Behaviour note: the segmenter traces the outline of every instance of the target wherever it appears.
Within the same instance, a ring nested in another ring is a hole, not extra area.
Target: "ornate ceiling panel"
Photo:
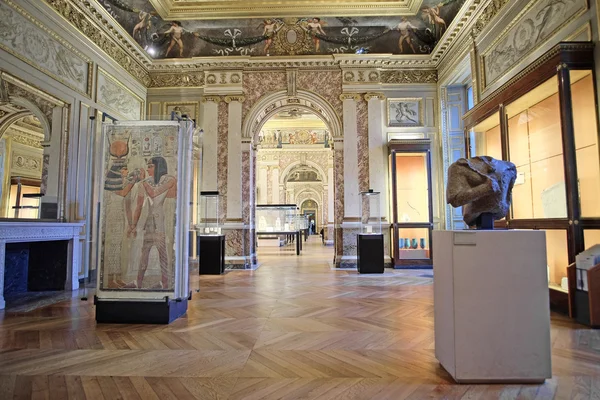
[[[424,0],[343,0],[324,2],[316,2],[312,0],[288,0],[284,1],[276,0],[149,0],[161,17],[167,20],[205,20],[230,18],[234,19],[247,18],[267,18],[277,15],[284,17],[301,17],[307,15],[317,14],[323,17],[344,15],[349,16],[416,15]]]
[[[231,56],[262,56],[267,55],[284,56],[339,54],[362,54],[366,53],[422,55],[430,54],[446,32],[465,0],[342,0],[335,2],[316,2],[312,0],[291,0],[283,2],[279,0],[244,1],[236,0],[94,0],[104,7],[111,15],[152,58],[159,59]],[[231,14],[224,16],[211,15],[200,11],[209,7],[227,9]],[[300,7],[288,12],[278,9],[275,3],[294,4]],[[343,6],[363,7],[363,13],[354,14]],[[173,20],[173,10],[188,10]],[[381,7],[385,5],[396,7],[395,13]],[[247,10],[230,11],[236,9],[236,4],[245,6]],[[319,4],[328,5],[328,10],[319,10]],[[260,11],[263,6],[270,12]]]

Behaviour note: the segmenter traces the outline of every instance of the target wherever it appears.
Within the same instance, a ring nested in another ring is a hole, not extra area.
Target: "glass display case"
[[[408,268],[413,266],[426,267],[432,265],[432,253],[431,232],[433,228],[433,218],[431,184],[431,161],[430,142],[427,138],[416,140],[394,140],[389,143],[390,154],[389,159],[390,166],[391,211],[392,221],[391,228],[391,251],[395,267],[402,268]]]
[[[221,227],[219,219],[219,208],[221,200],[221,196],[218,191],[201,191],[199,198],[199,205],[198,210],[199,214],[197,228],[199,235],[221,235]]]
[[[285,233],[298,231],[296,230],[300,229],[296,227],[297,221],[297,206],[294,204],[270,204],[266,205],[256,205],[256,230],[260,233],[276,233],[281,232]]]
[[[360,193],[360,228],[357,237],[357,267],[359,273],[383,273],[384,269],[384,250],[383,235],[381,229],[380,193],[372,189]]]
[[[465,115],[465,138],[468,142],[466,151],[469,157],[483,154],[513,162],[517,168],[517,178],[513,189],[511,209],[505,220],[495,222],[497,227],[513,229],[537,229],[546,231],[549,288],[552,309],[575,315],[573,286],[567,269],[575,260],[577,254],[598,241],[596,233],[600,228],[600,167],[598,143],[598,125],[594,70],[593,44],[586,42],[561,43],[540,58],[536,65],[529,67],[528,71],[507,83]],[[499,135],[495,134],[473,134],[496,125],[490,121],[498,121]]]

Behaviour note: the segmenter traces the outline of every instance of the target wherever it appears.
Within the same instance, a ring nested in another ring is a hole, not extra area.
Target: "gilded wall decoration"
[[[199,87],[204,86],[205,80],[205,76],[204,72],[200,71],[199,72],[189,73],[152,73],[150,76],[149,88],[157,88],[180,87]]]
[[[99,68],[97,82],[97,102],[103,105],[129,120],[140,120],[143,116],[143,111],[144,101],[137,96],[108,74],[103,70]]]
[[[44,27],[11,0],[0,1],[0,47],[28,64],[81,93],[89,96],[91,87],[90,83],[91,63],[88,59],[53,32]]]
[[[99,25],[105,26],[110,24],[96,10],[92,8],[89,1],[85,0],[43,0],[49,5],[77,29],[87,37],[116,62],[135,78],[146,86],[150,84],[150,77],[148,71],[137,61],[144,57],[139,57],[136,49],[131,46],[127,46],[123,40],[120,44],[110,37],[79,9],[91,9],[92,14],[95,15],[98,20]]]
[[[480,15],[474,25],[472,32],[475,37],[478,36],[489,23],[510,0],[494,0],[487,5],[484,10]]]
[[[482,56],[484,72],[484,87],[491,85],[521,61],[525,57],[536,49],[550,38],[571,20],[587,9],[587,0],[543,0],[536,2],[531,2],[528,7],[524,9],[519,17],[515,21],[489,49],[485,50]]]
[[[423,83],[437,83],[438,76],[436,70],[383,70],[380,75],[380,82],[386,84],[400,84]]]
[[[424,0],[415,15],[393,16],[322,17],[318,15],[307,15],[303,17],[281,17],[274,15],[267,18],[196,20],[188,18],[180,22],[175,19],[163,20],[148,0],[98,0],[103,7],[108,10],[114,19],[154,58],[184,58],[204,56],[261,55],[300,55],[352,53],[430,54],[466,0]]]

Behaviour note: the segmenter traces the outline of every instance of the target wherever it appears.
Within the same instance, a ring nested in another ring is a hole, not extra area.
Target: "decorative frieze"
[[[437,70],[385,70],[381,72],[381,83],[386,84],[402,84],[425,83],[437,83]]]
[[[476,21],[472,30],[473,37],[477,37],[490,22],[510,0],[494,0],[487,5]]]
[[[43,0],[77,29],[86,36],[130,74],[146,86],[150,84],[151,80],[148,72],[144,66],[140,64],[141,55],[133,46],[128,45],[126,50],[120,46],[127,42],[121,35],[121,45],[112,37],[108,35],[102,30],[81,10],[86,9],[95,15],[99,23],[111,30],[112,36],[117,36],[115,28],[86,0]]]
[[[150,74],[150,81],[149,88],[159,88],[182,87],[200,87],[205,85],[205,74],[202,70],[197,72],[185,73],[154,73]]]

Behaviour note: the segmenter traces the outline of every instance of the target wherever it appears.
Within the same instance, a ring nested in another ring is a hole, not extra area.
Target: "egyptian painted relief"
[[[173,291],[175,275],[175,235],[177,179],[178,125],[137,126],[133,125],[105,125],[105,136],[104,183],[102,205],[102,232],[101,269],[99,286],[103,290],[129,291],[134,290]]]
[[[147,0],[98,0],[112,15],[152,57],[161,59],[168,58],[184,58],[206,56],[226,56],[303,55],[357,53],[428,54],[432,52],[463,4],[465,0],[425,0],[415,16],[349,17],[329,17],[309,16],[302,18],[235,19],[209,20],[163,21]]]

